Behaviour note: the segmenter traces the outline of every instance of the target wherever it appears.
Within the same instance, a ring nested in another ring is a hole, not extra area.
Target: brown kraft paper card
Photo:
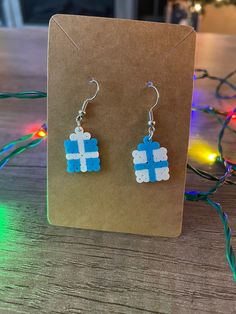
[[[55,15],[50,19],[48,58],[48,220],[54,225],[147,235],[154,235],[174,237],[181,234],[183,209],[190,116],[193,82],[195,43],[195,32],[191,27],[176,25],[126,20],[79,16]],[[157,86],[160,96],[158,106],[154,111],[154,117],[157,125],[153,140],[158,141],[160,145],[167,148],[170,173],[170,180],[152,183],[137,183],[134,174],[132,152],[147,134],[148,111],[155,100],[154,90],[145,87],[146,81],[152,81]],[[87,113],[83,121],[83,128],[98,140],[101,165],[101,172],[68,173],[64,147],[64,142],[73,133],[76,126],[75,118],[84,100],[93,95],[96,89],[94,85],[87,82],[92,77],[99,81],[100,91],[94,101],[88,104]]]

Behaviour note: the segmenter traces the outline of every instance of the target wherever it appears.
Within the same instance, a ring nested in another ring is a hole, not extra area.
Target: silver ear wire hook
[[[152,84],[154,83],[150,81],[145,85],[149,88],[153,88],[155,90],[156,94],[156,100],[154,104],[149,110],[148,115],[148,126],[149,140],[152,139],[153,135],[155,131],[155,127],[156,123],[154,119],[153,111],[156,106],[157,106],[159,99],[160,96],[158,91],[156,87]]]
[[[78,116],[76,117],[76,121],[77,123],[79,128],[81,128],[81,123],[83,118],[86,114],[86,111],[88,103],[94,100],[96,97],[99,91],[100,90],[98,81],[93,78],[88,82],[91,83],[95,83],[97,88],[96,87],[96,91],[95,94],[91,97],[87,98],[83,103],[81,109],[80,111],[79,109]]]

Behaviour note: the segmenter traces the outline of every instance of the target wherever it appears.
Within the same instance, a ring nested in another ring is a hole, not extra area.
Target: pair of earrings
[[[158,142],[152,140],[155,130],[155,123],[153,113],[153,109],[157,106],[159,98],[159,92],[152,82],[148,82],[147,87],[154,89],[156,96],[155,104],[151,107],[148,113],[148,135],[144,136],[143,141],[137,145],[137,149],[132,152],[136,180],[138,183],[147,182],[154,182],[164,180],[168,180],[170,176],[169,173],[167,152],[166,148],[160,146]],[[93,97],[87,99],[83,102],[81,110],[80,109],[76,118],[77,127],[75,128],[75,132],[70,135],[69,140],[65,140],[64,144],[65,148],[67,163],[67,171],[71,173],[76,172],[85,172],[100,171],[100,162],[97,139],[91,137],[91,133],[85,132],[81,125],[83,119],[86,114],[86,109],[89,102],[95,99],[99,91],[99,83],[94,79],[92,79],[88,82],[96,84],[96,91]]]

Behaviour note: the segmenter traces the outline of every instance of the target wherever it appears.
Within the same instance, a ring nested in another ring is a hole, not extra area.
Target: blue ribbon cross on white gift
[[[137,183],[148,182],[152,182],[164,180],[168,180],[170,176],[169,173],[167,153],[167,149],[159,146],[161,145],[157,142],[153,142],[151,138],[150,140],[148,135],[143,139],[143,143],[138,144],[137,150],[132,151],[134,167],[136,178]]]
[[[74,133],[70,134],[70,140],[65,140],[64,143],[66,155],[67,163],[67,172],[75,172],[100,171],[100,162],[98,148],[97,143],[97,139],[91,137],[90,133],[86,132],[84,133],[82,129],[76,128]]]

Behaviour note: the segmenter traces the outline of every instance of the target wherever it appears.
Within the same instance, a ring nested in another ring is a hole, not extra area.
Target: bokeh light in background
[[[189,158],[201,164],[208,164],[210,165],[214,163],[215,162],[218,155],[217,149],[209,145],[210,144],[202,139],[190,139],[189,149],[188,152]]]

